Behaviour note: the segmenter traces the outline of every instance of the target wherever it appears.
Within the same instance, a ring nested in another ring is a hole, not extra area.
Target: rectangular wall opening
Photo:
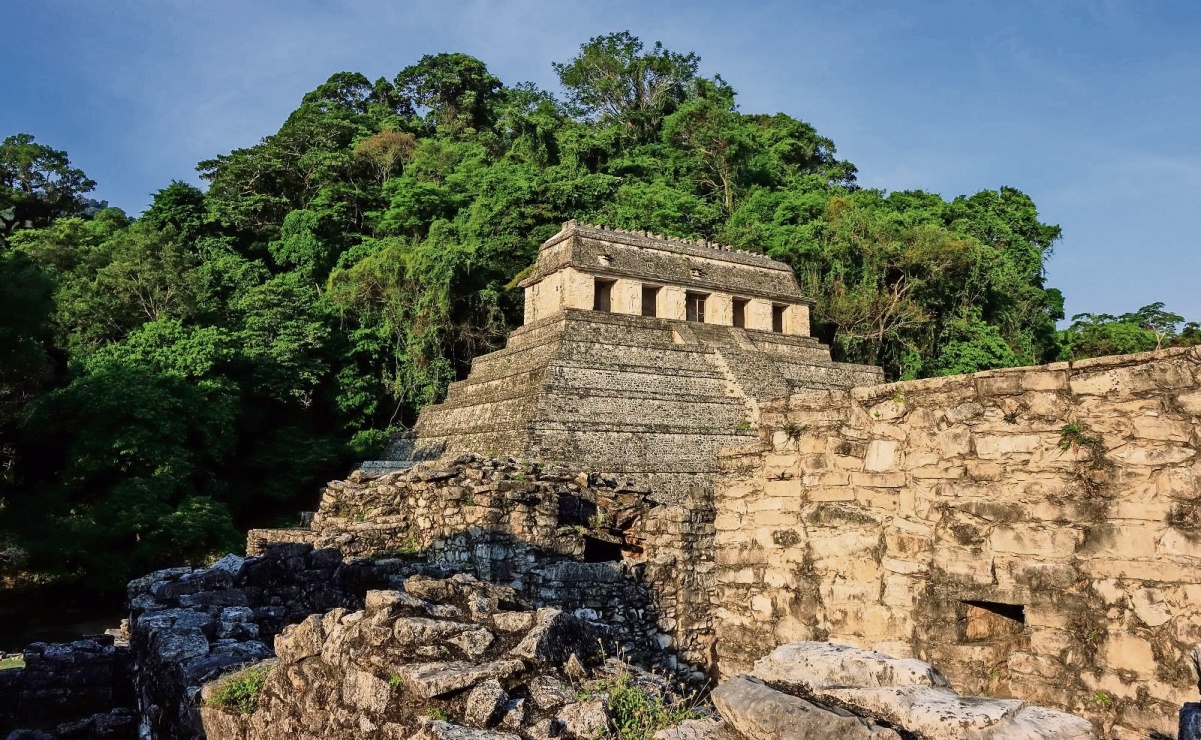
[[[732,302],[732,323],[734,327],[741,328],[745,328],[746,322],[746,310],[748,303],[747,299],[734,298]]]
[[[708,294],[689,292],[686,295],[686,320],[694,322],[703,323],[705,320],[705,305]]]
[[[784,316],[787,306],[781,305],[772,305],[772,331],[778,333],[783,333],[784,329]]]
[[[643,286],[641,291],[642,301],[641,315],[647,317],[656,317],[658,314],[657,307],[660,288],[653,286]]]
[[[612,292],[615,281],[609,280],[596,279],[594,282],[594,301],[593,310],[603,312],[612,312]]]
[[[1011,637],[1022,632],[1026,622],[1025,605],[975,600],[963,600],[963,639],[967,641],[986,641]]]

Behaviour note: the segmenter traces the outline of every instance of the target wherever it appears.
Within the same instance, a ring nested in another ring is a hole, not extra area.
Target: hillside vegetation
[[[793,266],[805,291],[817,299],[814,330],[842,360],[882,365],[890,378],[924,377],[1197,341],[1197,327],[1155,305],[1124,316],[1085,316],[1061,333],[1062,295],[1045,284],[1045,265],[1061,230],[1042,222],[1032,199],[1010,187],[949,199],[921,191],[887,193],[858,186],[855,165],[838,158],[833,141],[788,114],[742,113],[727,82],[698,74],[699,59],[619,33],[591,39],[573,59],[554,66],[563,87],[558,94],[498,80],[481,61],[459,53],[424,57],[391,80],[340,72],[307,94],[278,130],[257,144],[198,163],[207,192],[178,181],[166,185],[137,219],[83,198],[95,185],[60,152],[20,133],[0,144],[0,524],[14,572],[114,586],[145,569],[238,548],[246,526],[278,523],[312,502],[318,483],[377,451],[391,429],[406,426],[482,353],[496,348],[520,318],[521,296],[511,285],[566,218],[717,241],[768,254]]]

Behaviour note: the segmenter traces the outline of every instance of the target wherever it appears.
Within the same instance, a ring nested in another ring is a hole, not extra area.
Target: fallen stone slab
[[[439,720],[431,720],[425,724],[414,740],[523,740],[515,734],[470,728]]]
[[[781,646],[765,657],[756,662],[751,675],[770,684],[810,690],[845,687],[921,686],[950,687],[948,680],[930,664],[916,659],[896,659],[883,654],[844,645],[822,642],[798,642]]]
[[[750,740],[809,740],[815,738],[839,738],[845,740],[899,740],[900,736],[893,730],[874,726],[865,720],[848,712],[838,712],[771,688],[757,681],[740,676],[728,680],[712,692],[711,698],[724,720]]]
[[[437,662],[405,665],[398,668],[398,673],[407,687],[423,698],[433,698],[473,686],[482,681],[492,678],[504,678],[521,672],[525,667],[521,660],[500,660],[477,665],[459,661]]]
[[[835,701],[858,712],[883,719],[925,740],[990,740],[1028,738],[1039,738],[1043,740],[1074,740],[1094,737],[1091,723],[1073,715],[1030,706],[1022,700],[959,696],[951,689],[923,686],[897,686],[856,689],[831,689],[817,692],[817,698]]]
[[[469,630],[478,629],[472,624],[419,617],[406,617],[397,619],[393,627],[393,634],[396,642],[405,647],[429,645],[449,639]]]
[[[697,720],[688,720],[675,727],[658,731],[653,737],[653,740],[746,740],[724,720],[713,718],[706,718]]]
[[[1010,722],[988,734],[988,740],[1092,740],[1097,737],[1090,722],[1080,717],[1040,707],[1027,705]]]

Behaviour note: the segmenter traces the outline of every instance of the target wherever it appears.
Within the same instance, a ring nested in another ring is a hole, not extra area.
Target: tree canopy
[[[859,186],[857,171],[814,126],[783,113],[743,113],[729,83],[700,73],[700,58],[619,33],[591,38],[573,58],[554,66],[563,88],[561,97],[526,83],[504,84],[479,60],[460,53],[426,56],[388,81],[342,71],[306,94],[280,127],[256,144],[198,163],[206,191],[178,181],[166,185],[137,219],[81,199],[95,185],[61,153],[18,133],[0,146],[0,330],[0,529],[27,571],[54,577],[92,577],[115,586],[140,569],[199,558],[229,545],[249,526],[278,523],[314,502],[318,484],[374,450],[467,371],[472,357],[498,347],[522,314],[514,279],[535,260],[538,246],[568,218],[734,244],[785,261],[815,300],[814,330],[840,360],[882,365],[889,378],[926,377],[1191,342],[1199,330],[1157,304],[1121,317],[1082,315],[1062,334],[1063,296],[1045,284],[1045,265],[1060,234],[1021,191],[1007,187],[947,199],[923,191],[884,192]]]

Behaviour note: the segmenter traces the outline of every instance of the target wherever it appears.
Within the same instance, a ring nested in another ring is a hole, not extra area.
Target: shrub
[[[698,711],[696,693],[678,697],[667,696],[655,686],[641,683],[627,670],[622,670],[616,677],[602,682],[596,692],[607,694],[607,708],[615,726],[616,736],[620,740],[650,740],[660,730],[676,726],[685,720],[702,718],[703,714]]]
[[[271,671],[271,666],[254,666],[227,677],[216,689],[209,700],[209,705],[228,709],[235,709],[241,714],[246,715],[251,714],[257,709],[260,695],[264,687],[267,678]]]

